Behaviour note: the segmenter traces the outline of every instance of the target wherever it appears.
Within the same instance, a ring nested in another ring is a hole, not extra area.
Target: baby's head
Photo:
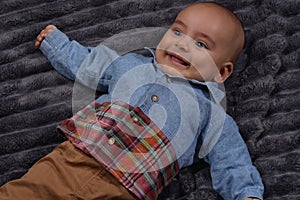
[[[164,71],[169,74],[196,80],[201,81],[214,81],[220,83],[224,82],[231,74],[233,70],[233,64],[236,59],[242,50],[244,45],[244,35],[242,23],[231,11],[220,5],[210,2],[192,4],[180,12],[171,26],[162,39],[157,47],[156,54],[157,61],[162,67]]]

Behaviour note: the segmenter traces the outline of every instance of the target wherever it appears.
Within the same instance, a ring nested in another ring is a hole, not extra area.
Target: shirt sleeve
[[[210,164],[210,169],[212,178],[213,188],[226,200],[242,200],[248,197],[255,197],[263,200],[263,191],[264,189],[260,175],[258,171],[255,166],[253,166],[247,147],[245,143],[239,133],[237,125],[231,117],[227,115],[224,124],[222,132],[219,137],[218,141],[212,149],[203,159]]]
[[[81,64],[86,57],[92,50],[93,48],[84,46],[75,41],[70,41],[68,37],[62,32],[58,29],[53,30],[43,41],[41,45],[40,49],[43,53],[48,59],[56,70],[64,76],[72,80],[75,80],[77,72]]]
[[[112,75],[111,68],[109,71],[108,68],[119,56],[116,52],[103,45],[99,45],[96,47],[86,47],[80,44],[76,41],[70,41],[68,37],[64,33],[57,29],[55,29],[46,37],[42,43],[40,48],[43,53],[48,59],[51,63],[54,68],[61,74],[66,77],[74,81],[78,81],[83,84],[93,89],[100,91],[107,91],[109,86]]]

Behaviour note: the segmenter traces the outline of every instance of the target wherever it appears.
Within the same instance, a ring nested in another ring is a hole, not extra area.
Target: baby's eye
[[[173,30],[173,32],[176,36],[180,36],[181,34],[182,33],[178,30],[177,29]]]
[[[196,45],[201,48],[205,48],[208,49],[207,45],[203,42],[196,42]]]

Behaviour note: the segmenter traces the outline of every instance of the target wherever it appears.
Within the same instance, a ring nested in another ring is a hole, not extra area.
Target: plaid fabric
[[[140,108],[135,108],[122,102],[106,103],[100,104],[95,101],[69,119],[64,121],[58,126],[58,130],[66,135],[66,136],[74,145],[92,156],[107,168],[106,169],[114,175],[118,181],[122,184],[140,199],[156,199],[158,195],[163,189],[179,171],[179,167],[175,153],[169,140],[157,126],[142,112]]]

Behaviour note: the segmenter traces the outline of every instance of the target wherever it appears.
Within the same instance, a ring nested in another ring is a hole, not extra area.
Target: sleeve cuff
[[[53,53],[59,49],[67,43],[69,42],[69,39],[66,34],[65,34],[58,29],[55,29],[44,39],[40,47],[40,50],[47,56],[48,54]]]

